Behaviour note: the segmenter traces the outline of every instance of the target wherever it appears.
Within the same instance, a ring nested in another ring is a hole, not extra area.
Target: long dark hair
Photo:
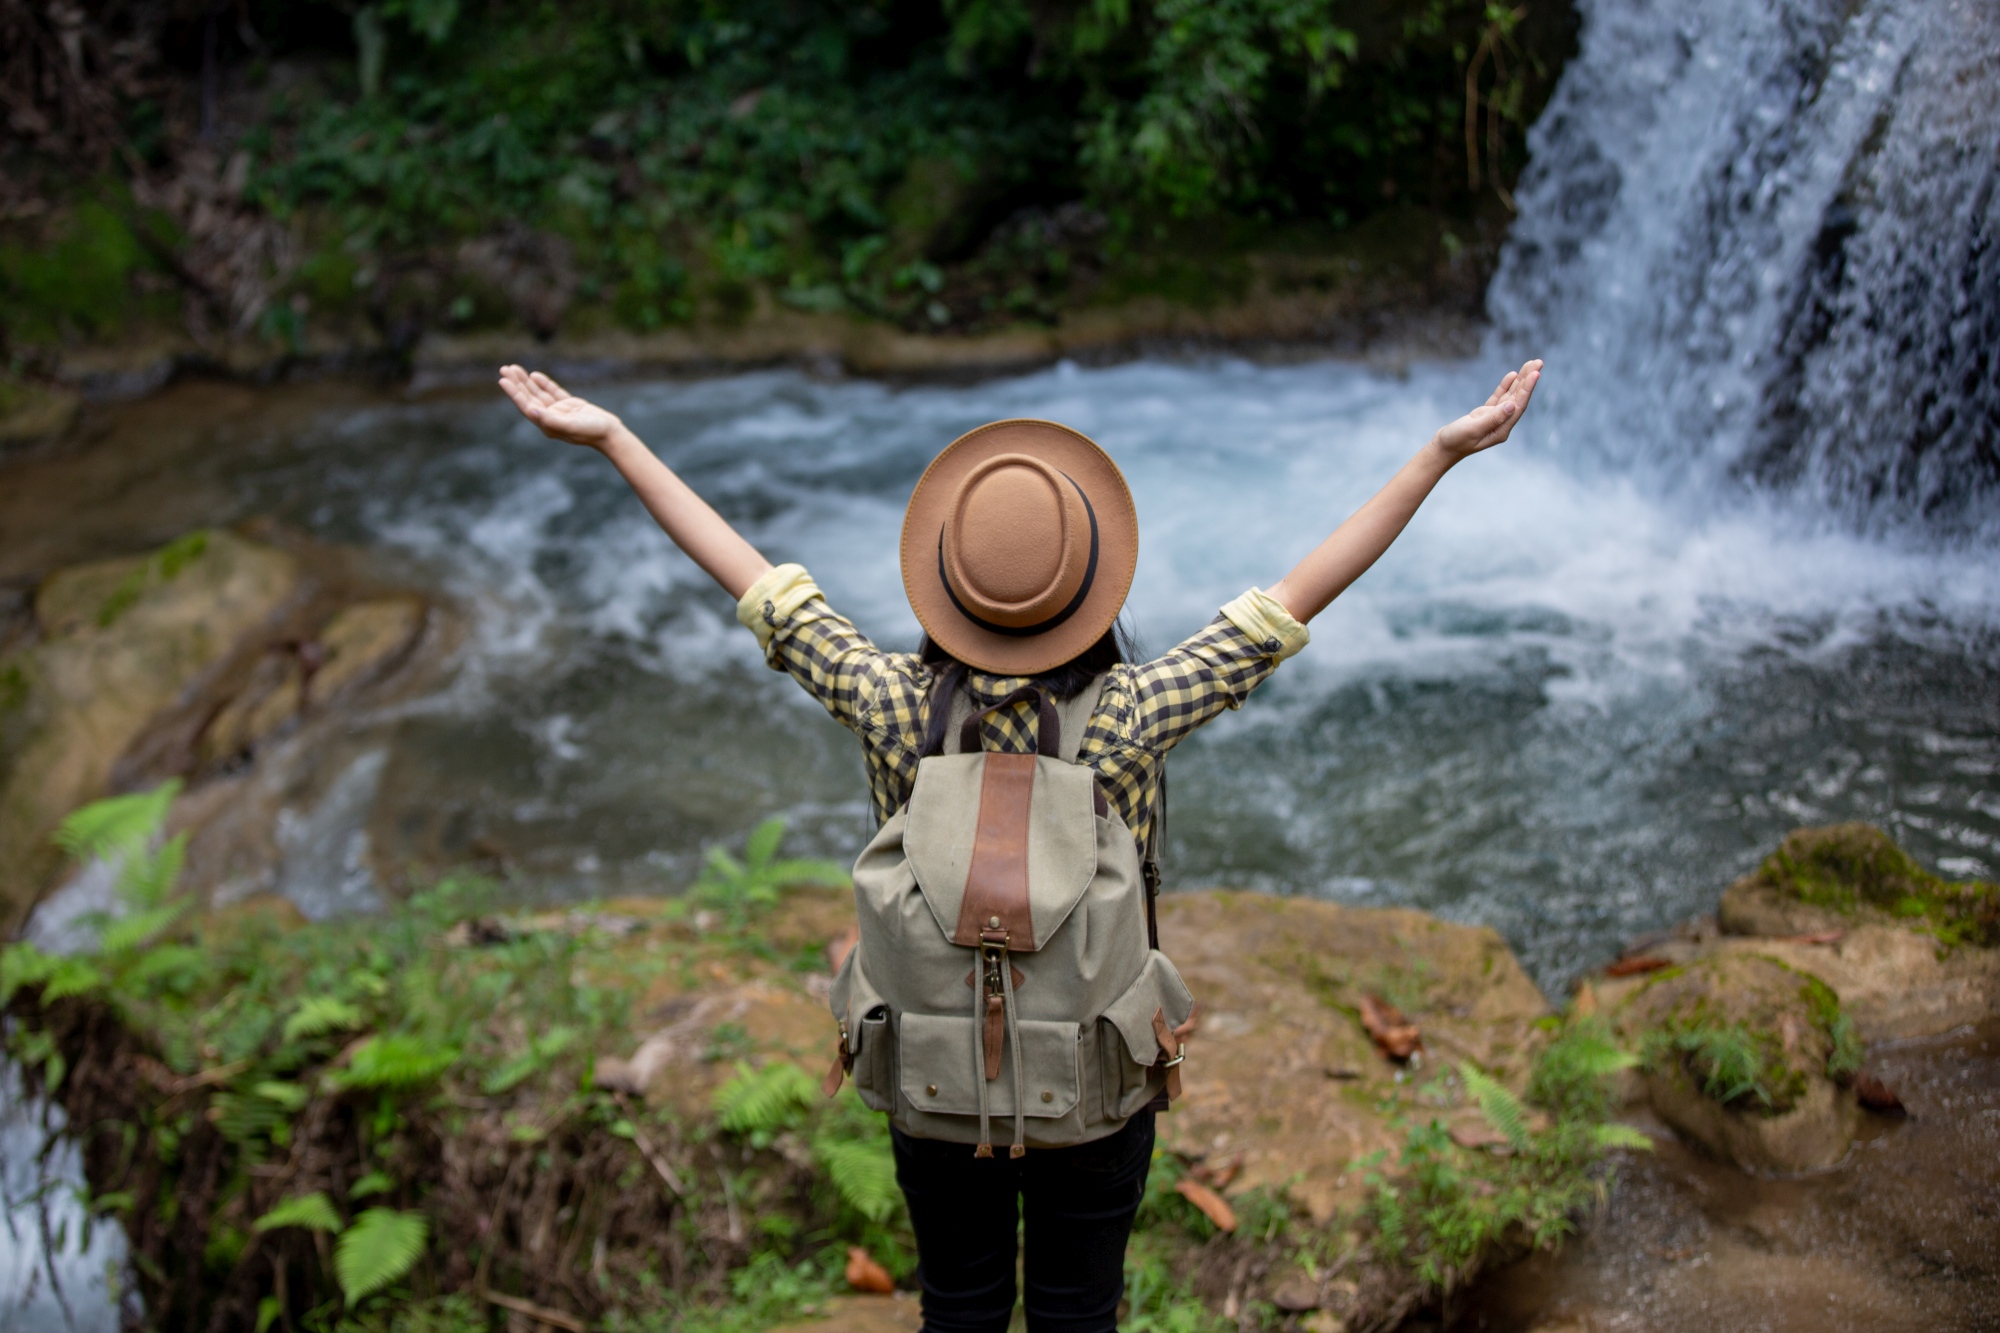
[[[1092,646],[1063,664],[1028,678],[1030,683],[1044,690],[1056,700],[1068,700],[1080,692],[1094,679],[1113,666],[1135,660],[1138,655],[1136,643],[1123,613]],[[919,649],[920,661],[941,670],[952,665],[958,660],[925,635]]]

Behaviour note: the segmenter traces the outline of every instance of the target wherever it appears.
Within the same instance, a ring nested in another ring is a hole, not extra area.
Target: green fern
[[[1468,1063],[1460,1063],[1458,1071],[1468,1092],[1478,1104],[1483,1116],[1496,1132],[1502,1133],[1516,1150],[1523,1149],[1529,1145],[1530,1137],[1524,1105],[1509,1090]]]
[[[844,1202],[868,1219],[878,1223],[886,1220],[895,1210],[900,1198],[893,1153],[886,1141],[836,1137],[830,1134],[816,1137],[813,1143],[814,1156]]]
[[[382,1171],[370,1171],[359,1178],[349,1187],[348,1194],[349,1199],[357,1199],[393,1190],[395,1185],[394,1179]]]
[[[1602,1149],[1624,1149],[1642,1151],[1652,1151],[1654,1146],[1652,1139],[1643,1132],[1631,1126],[1614,1122],[1596,1125],[1592,1129],[1592,1137],[1595,1144]]]
[[[1586,1018],[1572,1021],[1537,1059],[1527,1087],[1527,1100],[1560,1116],[1578,1116],[1588,1119],[1603,1119],[1612,1110],[1610,1090],[1603,1083],[1608,1076],[1641,1063],[1639,1057],[1619,1046],[1601,1018]]]
[[[460,1052],[456,1048],[435,1045],[415,1036],[378,1036],[369,1039],[353,1052],[347,1071],[338,1078],[342,1085],[352,1088],[407,1089],[431,1082],[458,1060]]]
[[[742,929],[755,914],[775,904],[783,887],[802,884],[845,886],[850,882],[846,870],[834,861],[811,859],[777,859],[776,853],[787,827],[779,816],[761,822],[748,837],[742,862],[718,844],[706,851],[703,871],[689,891],[697,905],[723,912],[733,928]]]
[[[719,1124],[725,1131],[750,1137],[755,1146],[766,1146],[777,1133],[798,1127],[818,1096],[818,1087],[810,1075],[793,1063],[777,1061],[757,1071],[740,1061],[736,1064],[737,1076],[718,1089],[713,1101]]]
[[[482,1081],[482,1091],[489,1095],[503,1094],[543,1069],[573,1045],[579,1034],[576,1028],[559,1024],[530,1043],[528,1049],[499,1066]]]
[[[45,985],[66,960],[63,956],[48,954],[29,942],[0,946],[0,1006],[5,1006],[22,987]]]
[[[335,1254],[335,1271],[348,1307],[408,1274],[420,1258],[428,1238],[428,1221],[422,1214],[377,1207],[363,1211],[341,1236]]]
[[[280,1081],[261,1081],[252,1086],[251,1091],[257,1096],[274,1103],[288,1112],[295,1112],[303,1108],[310,1099],[310,1094],[307,1089],[295,1083]]]
[[[261,1233],[284,1227],[298,1227],[337,1234],[343,1230],[343,1225],[325,1193],[317,1191],[287,1199],[253,1222],[253,1229]]]
[[[174,778],[149,791],[104,799],[85,805],[65,818],[52,836],[56,844],[77,860],[96,858],[108,859],[118,853],[139,850],[157,834],[171,805],[183,785]]]
[[[52,1003],[60,999],[88,994],[104,986],[107,979],[94,963],[84,957],[61,957],[42,985],[41,999],[44,1004]]]
[[[127,848],[116,890],[120,899],[132,907],[141,911],[159,907],[171,897],[184,867],[186,851],[190,835],[184,831],[165,842],[156,852],[147,853],[142,844]]]
[[[126,916],[107,921],[99,931],[99,947],[107,953],[121,953],[143,945],[173,925],[194,905],[191,900],[184,899],[166,905],[136,911]],[[183,846],[183,839],[177,837],[169,847]],[[176,880],[179,872],[177,865],[173,873]]]
[[[288,1043],[340,1030],[352,1030],[362,1026],[363,1016],[357,1006],[329,996],[316,995],[305,998],[287,1020],[283,1032],[283,1040]]]

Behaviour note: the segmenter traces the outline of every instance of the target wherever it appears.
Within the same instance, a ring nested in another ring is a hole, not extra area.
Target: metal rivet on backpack
[[[998,928],[1001,924],[1000,918],[996,915],[989,918],[989,927],[994,928]]]
[[[1043,1091],[1041,1094],[1041,1100],[1045,1103],[1052,1102],[1054,1095],[1052,1091]]]
[[[929,1084],[926,1090],[928,1095],[935,1096],[938,1094],[938,1086],[934,1084]]]

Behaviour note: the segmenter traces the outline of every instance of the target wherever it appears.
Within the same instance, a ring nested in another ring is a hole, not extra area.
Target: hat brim
[[[916,485],[905,516],[900,548],[902,575],[912,607],[931,640],[968,666],[1006,676],[1034,675],[1065,663],[1095,644],[1113,624],[1127,596],[1136,566],[1138,532],[1135,507],[1123,475],[1108,455],[1088,437],[1056,422],[1013,418],[980,426],[956,439],[935,458]],[[964,477],[986,460],[1008,452],[1036,456],[1074,481],[1085,497],[1096,522],[1099,553],[1095,574],[1080,606],[1058,625],[1032,635],[1011,635],[983,627],[958,606],[943,578],[939,556],[940,538],[951,501]]]

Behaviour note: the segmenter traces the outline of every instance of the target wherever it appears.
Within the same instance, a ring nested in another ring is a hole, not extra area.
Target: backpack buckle
[[[1171,1059],[1165,1060],[1160,1063],[1159,1067],[1163,1069],[1171,1069],[1184,1063],[1186,1056],[1184,1043],[1177,1043],[1177,1054]]]

